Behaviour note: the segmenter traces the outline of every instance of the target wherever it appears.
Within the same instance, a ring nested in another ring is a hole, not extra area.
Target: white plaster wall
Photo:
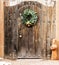
[[[46,6],[46,5],[51,6],[55,5],[54,4],[53,0],[14,0],[10,0],[10,6],[13,6],[23,1],[37,1],[41,3]],[[47,1],[47,3],[45,2]]]

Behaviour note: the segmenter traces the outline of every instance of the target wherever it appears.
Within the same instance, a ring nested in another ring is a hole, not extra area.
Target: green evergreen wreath
[[[23,24],[24,24],[29,27],[34,25],[35,24],[36,24],[38,17],[37,18],[37,13],[30,9],[25,9],[23,13],[22,14],[22,20]]]

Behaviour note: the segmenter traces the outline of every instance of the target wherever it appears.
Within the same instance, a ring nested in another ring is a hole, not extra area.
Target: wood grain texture
[[[34,1],[29,1],[27,2],[28,1],[22,2],[21,3],[15,6],[11,7],[5,7],[5,55],[6,53],[7,55],[11,53],[15,50],[16,50],[16,53],[19,58],[43,58],[41,57],[46,58],[50,58],[51,52],[50,54],[50,49],[51,39],[52,41],[51,37],[52,33],[51,32],[52,28],[52,24],[50,23],[52,23],[51,8],[47,8],[46,10],[46,7],[39,3]],[[26,26],[22,23],[21,16],[21,15],[25,9],[29,9],[27,8],[34,10],[36,12],[37,12],[38,19],[36,24],[32,27],[30,27],[30,28]],[[7,52],[6,50],[7,48],[8,50]],[[49,20],[47,18],[48,16]]]

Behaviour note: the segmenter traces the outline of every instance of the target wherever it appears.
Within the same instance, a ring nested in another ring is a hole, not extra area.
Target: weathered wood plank
[[[15,49],[17,54],[18,54],[19,58],[41,58],[41,56],[46,58],[51,53],[48,52],[50,49],[51,38],[50,38],[52,34],[53,33],[51,33],[53,29],[54,29],[52,24],[54,23],[52,23],[51,8],[48,12],[48,8],[47,10],[46,7],[37,2],[33,2],[29,1],[30,2],[23,2],[15,6],[11,7],[6,7],[5,9],[5,53],[8,54],[14,51]],[[29,28],[22,23],[21,19],[21,15],[25,9],[27,9],[28,8],[34,10],[36,12],[37,12],[38,19],[36,24],[32,27],[29,27]],[[49,20],[46,18],[49,17]],[[7,52],[6,50],[7,48],[8,50]],[[49,13],[51,14],[48,14]]]

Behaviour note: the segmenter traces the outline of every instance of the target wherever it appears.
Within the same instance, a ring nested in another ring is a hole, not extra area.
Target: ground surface
[[[2,60],[0,61],[0,65],[59,65],[59,61],[46,60],[38,59],[19,59],[17,60],[11,60],[13,61],[9,60]],[[3,64],[4,63],[6,64]]]

